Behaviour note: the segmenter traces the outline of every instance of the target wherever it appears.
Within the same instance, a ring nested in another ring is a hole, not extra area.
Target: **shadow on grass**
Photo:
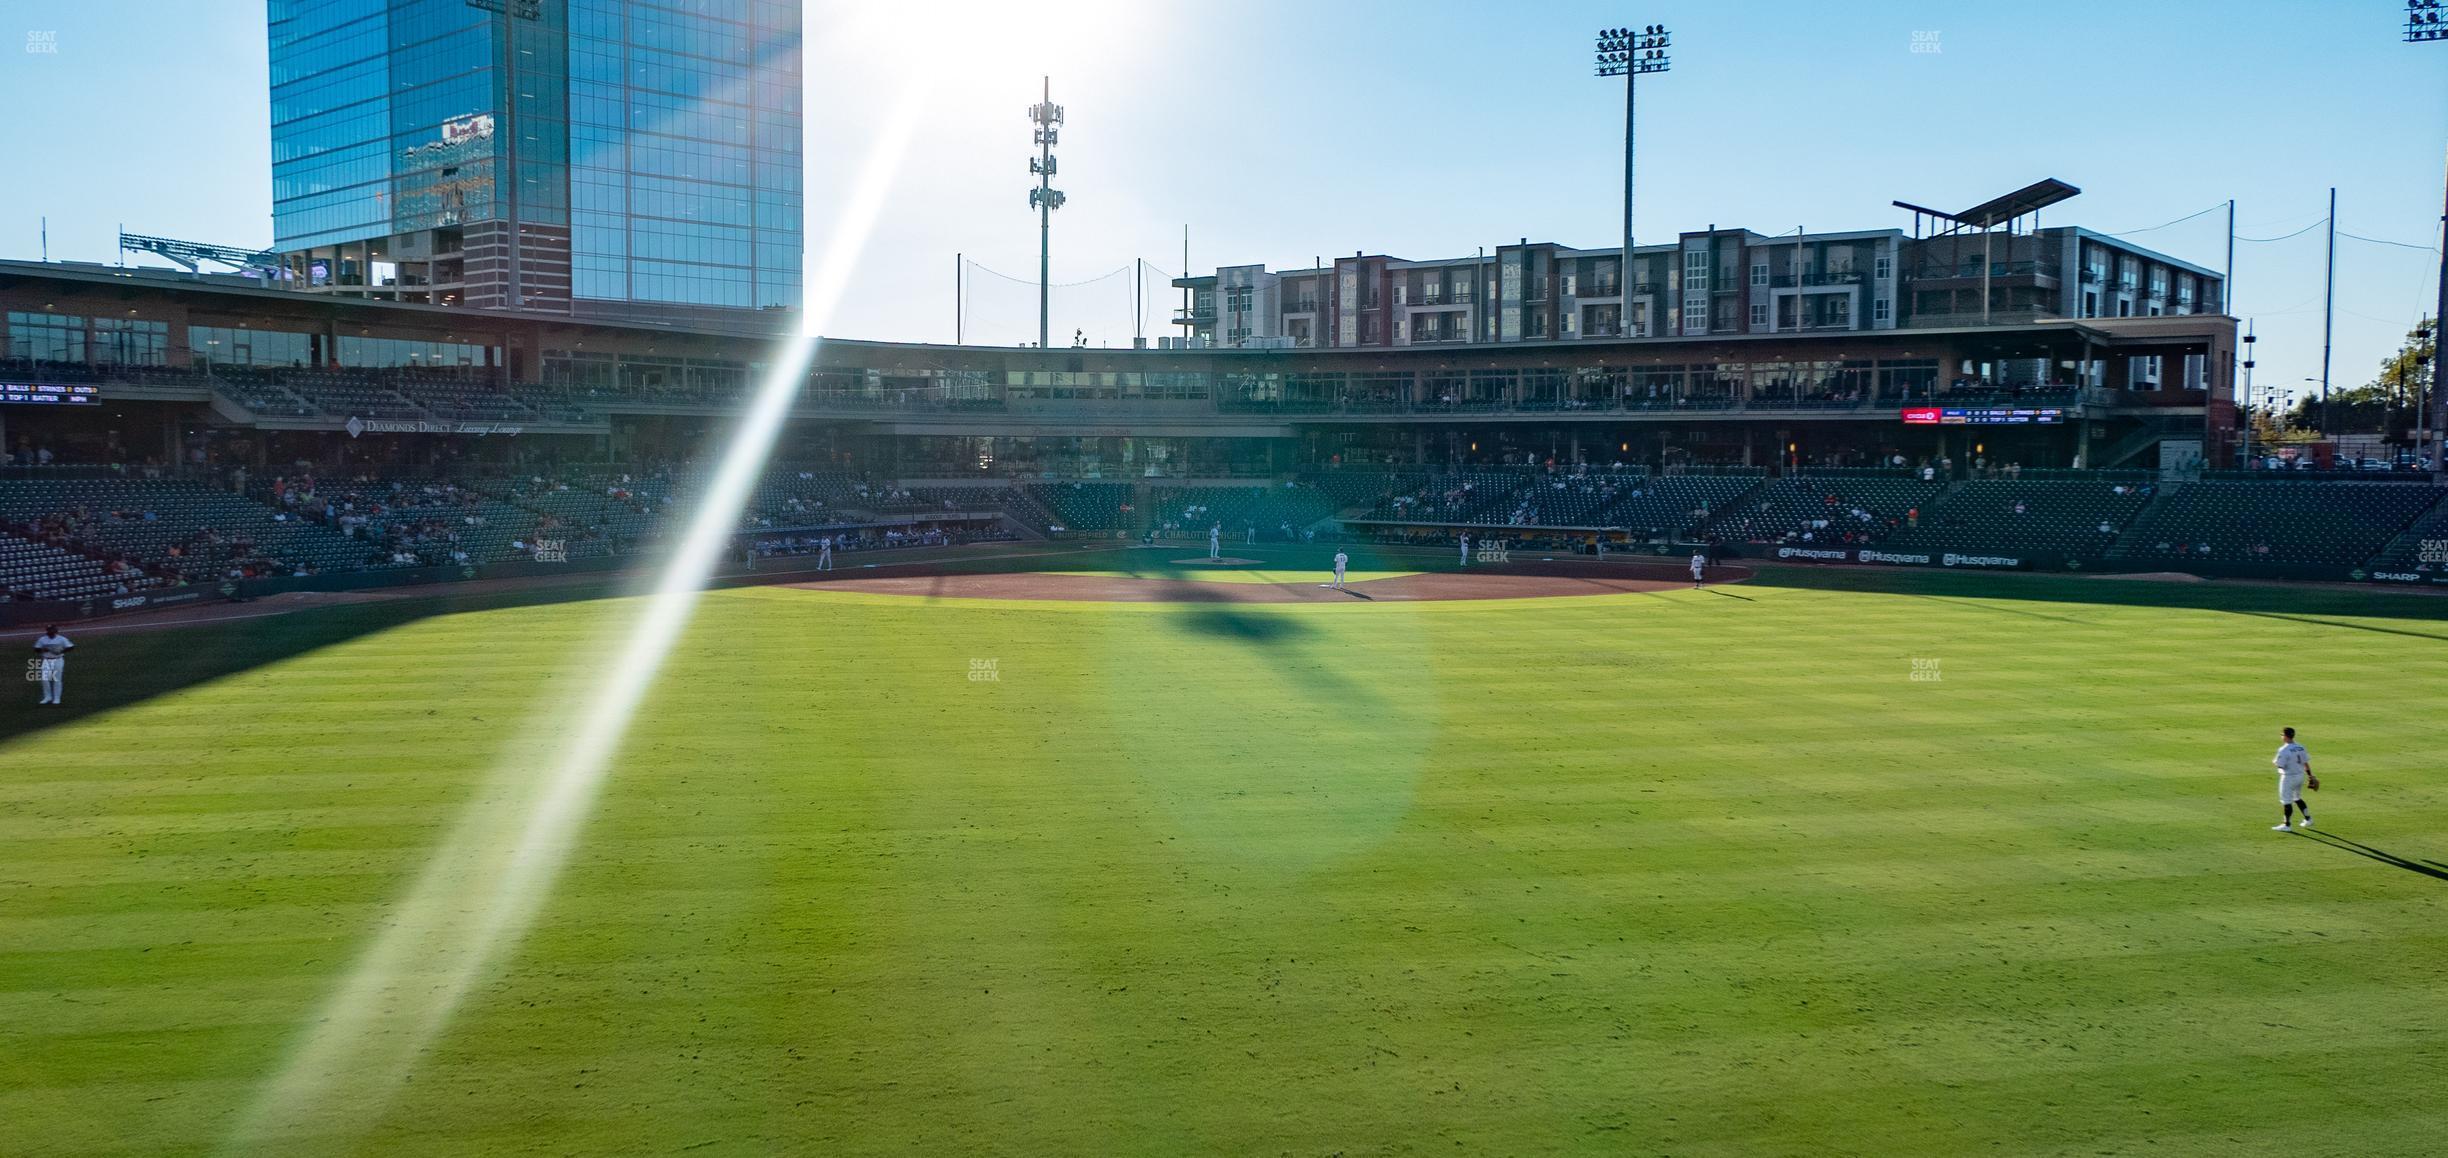
[[[2099,575],[1896,570],[1761,564],[1751,586],[1762,587],[2132,607],[2191,609],[2301,617],[2330,616],[2448,621],[2448,597],[2387,589],[2289,586],[2273,582],[2223,581],[2188,583],[2116,578]],[[2300,621],[2327,627],[2362,627],[2306,617]]]
[[[637,594],[642,575],[614,573],[543,586],[467,589],[410,588],[377,602],[298,608],[231,622],[148,626],[139,618],[67,626],[80,645],[69,665],[66,706],[39,709],[34,684],[0,702],[0,742],[438,615]],[[1889,593],[1921,596],[2223,610],[2289,619],[2315,627],[2337,627],[2448,640],[2442,635],[2325,619],[2330,616],[2448,621],[2448,598],[2377,591],[2290,588],[2273,585],[2169,584],[2088,576],[1857,570],[1766,565],[1750,586]],[[1185,631],[1269,649],[1289,660],[1309,627],[1295,616],[1234,608],[1232,594],[1168,561],[1178,547],[1137,548],[1114,544],[1013,543],[985,552],[951,552],[838,567],[838,577],[1029,571],[1116,572],[1169,581],[1166,597],[1183,606],[1175,621]],[[1274,544],[1236,549],[1259,560],[1250,569],[1330,571],[1331,549],[1346,550],[1356,570],[1448,571],[1456,568],[1443,554],[1379,549],[1363,544]],[[1361,694],[1326,673],[1328,664],[1294,663],[1320,694]],[[779,572],[721,579],[716,587],[810,579],[814,574]],[[271,605],[231,605],[217,610],[234,616],[275,609]],[[6,634],[22,658],[37,631]],[[1749,598],[1712,586],[1709,591],[1733,600]]]
[[[454,595],[414,594],[373,602],[280,609],[259,604],[235,603],[207,609],[233,617],[232,621],[153,625],[123,620],[64,625],[67,635],[79,644],[69,660],[64,706],[36,707],[34,683],[25,684],[25,697],[0,704],[0,742],[164,695],[440,615],[596,599],[632,593],[624,581]],[[29,630],[0,636],[25,646],[37,632]]]
[[[2297,834],[2328,846],[2411,872],[2448,882],[2448,867],[2436,861],[2416,861],[2339,836],[2331,831],[2316,829],[2296,829]]]
[[[2264,611],[2245,611],[2240,613],[2259,617],[2313,625],[2411,637],[2448,642],[2448,634],[2427,632],[2295,615],[2290,615]]]

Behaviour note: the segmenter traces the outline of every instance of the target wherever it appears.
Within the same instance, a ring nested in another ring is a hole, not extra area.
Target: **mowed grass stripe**
[[[1434,606],[1019,606],[765,589],[714,595],[653,697],[543,924],[469,1006],[401,1100],[332,1150],[698,1152],[930,1150],[2036,1153],[2226,1145],[2233,1119],[2365,1052],[2405,1059],[2295,1117],[2340,1152],[2422,1154],[2437,1115],[2399,1112],[2440,1076],[2440,882],[2266,830],[2275,711],[2320,739],[2335,831],[2413,856],[2444,813],[2419,716],[2351,694],[2377,668],[2413,685],[2448,673],[2417,638],[2215,612],[1747,588],[1747,603],[1707,592]],[[0,1112],[52,1125],[41,1153],[207,1150],[247,1092],[305,1016],[505,743],[489,726],[533,716],[618,602],[456,616],[368,637],[9,745],[0,823],[34,841],[1,859],[0,933],[69,947],[0,957],[0,1027],[67,1010],[41,1035],[11,1035]],[[422,678],[425,656],[475,654],[495,675]],[[326,712],[363,699],[366,728],[331,727]],[[2308,1023],[2275,1030],[2255,1018],[2271,1006]],[[1938,682],[1912,682],[1911,659],[1938,658]]]

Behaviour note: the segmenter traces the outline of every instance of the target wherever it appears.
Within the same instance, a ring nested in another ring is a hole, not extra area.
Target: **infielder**
[[[833,567],[832,559],[833,551],[833,538],[829,536],[820,537],[817,564],[818,571],[830,571]]]
[[[1459,536],[1460,560],[1460,565],[1466,568],[1470,565],[1471,539],[1466,532]]]
[[[1706,555],[1696,550],[1690,558],[1689,565],[1693,583],[1697,586],[1704,586],[1704,573],[1706,562]]]
[[[1344,589],[1348,562],[1348,553],[1338,550],[1334,557],[1332,566],[1333,576],[1331,584],[1332,588],[1338,590]]]
[[[2295,729],[2287,727],[2282,729],[2283,742],[2272,761],[2279,772],[2279,796],[2282,814],[2281,824],[2272,827],[2274,831],[2291,832],[2291,812],[2301,811],[2301,827],[2307,829],[2314,827],[2308,804],[2301,795],[2306,788],[2318,789],[2318,779],[2312,775],[2307,750],[2295,740]]]
[[[38,653],[36,674],[41,686],[40,705],[58,705],[62,703],[65,655],[75,645],[61,634],[56,626],[50,626],[34,641],[33,646]]]
[[[1211,525],[1209,537],[1210,555],[1210,561],[1220,561],[1221,529],[1221,524],[1218,522]]]

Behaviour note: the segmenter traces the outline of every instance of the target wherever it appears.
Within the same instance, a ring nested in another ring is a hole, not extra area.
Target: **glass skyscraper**
[[[276,249],[288,255],[291,275],[309,288],[418,301],[598,316],[654,317],[800,305],[803,195],[799,0],[271,0],[269,11]]]

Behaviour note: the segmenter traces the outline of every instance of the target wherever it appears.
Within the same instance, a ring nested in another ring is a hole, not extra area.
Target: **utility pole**
[[[1652,24],[1637,30],[1618,28],[1602,30],[1596,38],[1596,75],[1602,78],[1621,76],[1625,79],[1624,204],[1618,281],[1628,288],[1634,259],[1634,201],[1636,84],[1638,75],[1668,71],[1671,61],[1667,51],[1671,44],[1670,33],[1664,25]],[[1624,307],[1629,307],[1630,289],[1623,289]]]
[[[1050,101],[1050,77],[1046,77],[1041,103],[1029,107],[1028,114],[1034,126],[1034,142],[1040,150],[1038,157],[1031,159],[1030,168],[1039,178],[1037,187],[1030,191],[1030,204],[1039,211],[1041,230],[1039,349],[1045,349],[1049,343],[1050,289],[1050,213],[1064,204],[1065,194],[1051,187],[1051,179],[1057,169],[1053,151],[1064,116],[1063,108]]]
[[[965,329],[965,254],[956,253],[955,286],[955,299],[956,321],[955,346],[963,344]]]

